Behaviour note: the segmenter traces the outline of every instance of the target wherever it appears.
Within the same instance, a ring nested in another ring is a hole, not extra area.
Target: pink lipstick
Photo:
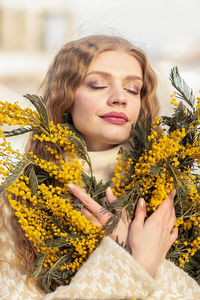
[[[115,112],[111,112],[106,114],[105,114],[101,116],[100,117],[105,121],[110,123],[122,125],[128,122],[128,118],[125,113],[119,112],[121,113]]]

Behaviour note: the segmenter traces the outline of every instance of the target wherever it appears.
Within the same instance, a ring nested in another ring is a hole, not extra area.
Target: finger
[[[83,203],[86,208],[87,208],[98,218],[99,222],[103,224],[107,222],[111,215],[109,212],[105,213],[102,213],[102,206],[100,205],[94,200],[85,192],[75,185],[76,184],[69,184],[67,185],[72,194],[82,202],[80,203]]]
[[[88,219],[94,217],[94,213],[93,215],[87,208],[83,207],[81,211],[82,216],[83,215]]]
[[[172,244],[177,240],[178,236],[178,228],[177,227],[173,227],[173,228],[170,235],[170,239],[171,243],[170,248]]]
[[[119,199],[114,195],[114,194],[111,188],[112,187],[108,187],[106,190],[106,198],[109,203],[112,203],[116,201],[117,200]],[[129,224],[131,221],[131,220],[128,215],[125,209],[122,208],[124,207],[117,207],[116,211],[117,210],[122,210],[122,214],[121,217],[123,221],[124,222]]]
[[[88,209],[84,208],[82,210],[82,215],[84,215],[87,219],[87,220],[92,222],[97,226],[102,226],[98,220]]]
[[[174,203],[174,199],[176,192],[175,188],[174,190],[173,190],[169,193],[167,198],[164,200],[162,202],[158,207],[154,214],[156,215],[162,213],[160,214],[165,214],[163,215],[167,216],[171,215],[172,209],[173,211]]]
[[[84,191],[80,188],[74,184],[71,184],[71,183],[67,185],[72,194],[82,202],[86,208],[88,208],[91,212],[96,214],[101,208],[101,206],[95,201]]]
[[[173,210],[174,204],[174,198],[176,194],[176,190],[174,188],[168,195],[168,197],[170,204]]]
[[[108,187],[106,190],[106,201],[107,199],[108,203],[112,203],[118,200],[118,199],[114,194],[111,188],[112,187]],[[122,207],[116,207],[115,210],[118,211],[122,210]]]
[[[174,198],[176,194],[176,189],[173,189],[170,193],[169,195],[174,199]]]
[[[168,198],[165,200],[168,200],[173,207],[174,202],[174,198],[176,194],[176,190],[174,189],[172,190],[171,191],[168,195]]]
[[[112,203],[117,200],[117,198],[114,194],[111,188],[112,187],[108,187],[106,190],[106,198],[109,203]]]
[[[138,202],[135,214],[135,217],[133,222],[139,226],[142,227],[144,226],[144,223],[146,215],[146,204],[143,198],[140,198]]]
[[[169,226],[171,226],[171,228],[173,228],[176,220],[175,208],[173,206],[171,215],[170,219]]]

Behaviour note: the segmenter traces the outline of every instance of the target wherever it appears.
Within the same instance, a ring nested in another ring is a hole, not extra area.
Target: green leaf
[[[26,127],[28,128],[20,128],[14,129],[10,131],[5,131],[2,133],[6,136],[4,137],[10,137],[18,135],[25,134],[25,133],[33,131],[33,129],[29,127],[30,128]]]
[[[140,118],[139,117],[136,123],[134,128],[132,128],[133,133],[134,137],[134,143],[132,143],[138,146],[141,150],[142,152],[144,148],[148,150],[149,150],[150,146],[150,144],[148,140],[148,136],[149,136],[151,132],[151,128],[152,120],[151,116],[149,117],[148,117],[145,124],[142,123]]]
[[[47,244],[45,244],[42,246],[49,248],[47,247],[58,248],[65,246],[68,242],[65,240],[69,237],[63,237],[56,239],[46,243]]]
[[[173,121],[173,117],[165,116],[161,116],[162,123],[165,125],[166,125],[170,127],[172,125]]]
[[[34,277],[38,277],[38,276],[40,273],[42,269],[43,263],[46,256],[46,254],[41,254],[36,260],[35,262],[34,269],[31,275],[29,276]]]
[[[49,120],[48,115],[45,104],[44,103],[42,97],[40,97],[36,95],[33,95],[27,94],[23,96],[28,99],[35,107],[40,116],[40,118],[43,123],[46,127],[47,128],[49,128]]]
[[[185,120],[186,116],[185,112],[184,112],[186,107],[184,106],[182,101],[180,101],[175,113],[176,117],[177,117],[177,121],[181,122],[181,121]]]
[[[49,272],[51,272],[55,269],[57,269],[57,268],[68,260],[69,260],[69,259],[71,255],[72,254],[67,253],[64,255],[57,261],[55,263],[52,267]]]
[[[184,100],[189,104],[192,109],[194,108],[195,101],[195,97],[193,91],[186,83],[179,74],[179,72],[177,66],[173,68],[172,69],[170,75],[170,79],[172,84],[176,89],[178,91],[177,95],[179,99],[180,98]]]
[[[42,273],[41,280],[41,285],[45,292],[47,293],[51,292],[51,288],[50,290],[51,284],[51,278],[49,276],[49,272],[50,268],[48,267],[49,268],[45,268],[45,272],[46,271],[43,275]]]
[[[185,183],[181,178],[181,173],[177,168],[173,166],[169,163],[168,164],[168,161],[166,165],[168,170],[169,170],[170,176],[174,178],[174,180],[175,188],[178,189],[178,188],[185,194],[187,193],[187,189],[185,185]]]
[[[34,195],[36,192],[38,188],[38,181],[33,165],[30,166],[29,178],[30,186],[32,195]]]
[[[15,182],[20,176],[24,170],[28,165],[32,164],[32,161],[28,160],[29,161],[21,161],[18,163],[17,164],[14,170],[13,169],[11,175],[7,177],[5,181],[3,182],[2,187],[2,188],[6,188]]]
[[[76,150],[79,154],[82,159],[89,163],[88,155],[87,150],[87,148],[84,140],[83,139],[78,137],[79,136],[69,135],[68,138],[69,141],[74,144]]]
[[[84,141],[84,139],[81,133],[74,127],[72,118],[70,113],[69,112],[65,112],[63,115],[63,117],[64,123],[60,125],[62,126],[60,127],[68,127],[70,131],[71,131],[80,139]]]
[[[108,235],[112,234],[112,233],[119,223],[120,219],[121,219],[122,211],[117,212],[114,216],[114,214],[111,216],[103,227],[103,231],[104,230],[106,235]]]
[[[105,191],[108,186],[109,186],[109,182],[108,182],[105,184],[104,185],[102,179],[101,181],[97,183],[95,176],[89,176],[83,172],[82,173],[82,178],[85,184],[87,189],[87,193],[90,193],[92,198],[100,204],[101,204],[100,201],[105,195]]]
[[[160,168],[161,166],[157,164],[154,165],[153,164],[150,168],[150,171],[151,175],[156,176],[160,175],[159,176],[162,174],[161,173],[161,169]]]
[[[74,144],[76,150],[79,154],[82,159],[85,160],[90,166],[90,163],[87,151],[87,147],[84,139],[82,134],[74,127],[71,115],[69,112],[63,114],[63,119],[65,123],[61,124],[62,129],[63,128],[66,127],[74,134],[69,134],[67,138],[68,138],[69,141]]]
[[[77,211],[81,212],[83,208],[83,204],[79,203],[75,204],[73,204],[73,209],[77,210]]]
[[[45,275],[42,280],[44,288],[46,289],[44,290],[50,290],[51,283],[53,278],[54,278],[54,272],[56,272],[57,268],[63,264],[70,259],[70,255],[68,253],[64,255],[49,269],[49,270]]]

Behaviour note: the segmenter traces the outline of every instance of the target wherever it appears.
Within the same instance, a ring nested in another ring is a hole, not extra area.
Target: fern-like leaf
[[[42,122],[45,126],[47,128],[49,128],[49,120],[45,104],[44,103],[42,97],[40,97],[36,95],[33,95],[27,94],[23,96],[28,99],[35,107],[40,116],[40,118]]]
[[[29,161],[19,161],[16,165],[16,166],[12,172],[11,175],[6,178],[6,179],[3,183],[1,187],[4,188],[6,188],[14,183],[20,176],[26,167],[30,165],[31,163],[32,165],[32,161],[28,160]]]
[[[46,256],[45,254],[41,254],[36,260],[33,272],[32,271],[31,277],[37,277],[41,271],[42,269],[43,263]]]
[[[38,188],[38,181],[33,165],[31,165],[30,168],[29,177],[30,187],[32,195],[34,195],[36,192]]]
[[[184,100],[189,104],[192,109],[194,108],[195,98],[193,91],[182,78],[179,74],[179,72],[177,66],[173,68],[172,69],[170,75],[170,80],[172,84],[176,89],[178,91],[177,96],[179,98]]]
[[[29,127],[25,128],[20,128],[22,127],[15,129],[14,129],[10,131],[5,131],[2,133],[6,136],[4,137],[10,137],[18,135],[24,134],[33,130],[33,129]]]

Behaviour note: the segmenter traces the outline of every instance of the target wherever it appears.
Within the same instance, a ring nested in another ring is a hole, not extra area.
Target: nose
[[[111,95],[110,93],[108,100],[108,105],[113,106],[126,106],[127,102],[126,98],[125,91],[122,87],[113,87],[111,91]]]

